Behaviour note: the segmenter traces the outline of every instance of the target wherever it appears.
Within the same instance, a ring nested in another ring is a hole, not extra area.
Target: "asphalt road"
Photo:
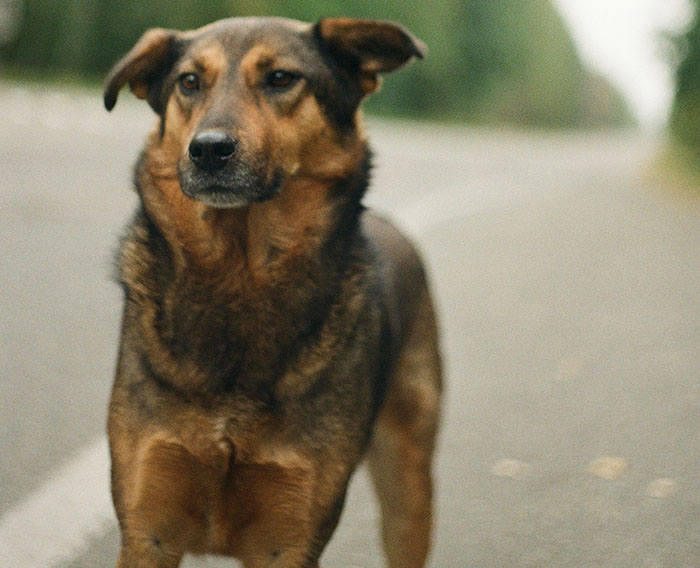
[[[415,238],[427,259],[442,321],[447,387],[444,419],[436,467],[438,525],[431,565],[435,568],[628,568],[698,568],[700,557],[700,206],[644,173],[657,148],[655,140],[633,132],[584,134],[519,133],[370,121],[377,166],[369,202],[395,218]],[[113,566],[119,541],[107,494],[106,459],[103,437],[106,404],[115,361],[120,294],[110,277],[117,238],[134,204],[129,169],[152,122],[148,109],[125,97],[110,116],[102,109],[97,93],[37,91],[0,86],[0,565],[12,568]],[[341,526],[323,558],[325,566],[376,568],[383,564],[376,534],[377,511],[363,470],[355,478]],[[234,565],[217,559],[187,559],[187,568]]]

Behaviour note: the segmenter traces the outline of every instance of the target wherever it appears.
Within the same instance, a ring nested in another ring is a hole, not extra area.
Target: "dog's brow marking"
[[[274,62],[276,58],[273,54],[268,52],[265,52],[259,55],[257,60],[256,65],[258,69],[262,69],[271,66]]]
[[[218,76],[225,71],[227,64],[227,58],[221,47],[217,44],[212,44],[195,56],[195,65],[199,70],[207,75],[211,79]]]
[[[47,568],[75,558],[86,548],[90,539],[102,536],[114,522],[114,517],[108,484],[110,469],[106,438],[102,437],[82,450],[75,458],[56,471],[52,477],[30,495],[27,499],[5,513],[0,519],[0,556],[3,566],[30,568]]]
[[[241,60],[240,64],[240,68],[243,75],[249,83],[254,82],[258,72],[265,68],[273,64],[276,58],[276,52],[269,47],[264,45],[256,45],[245,54]]]

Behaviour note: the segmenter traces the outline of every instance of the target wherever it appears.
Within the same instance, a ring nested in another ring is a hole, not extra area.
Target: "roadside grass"
[[[695,202],[700,206],[700,155],[674,140],[669,138],[663,146],[658,156],[650,165],[646,173],[650,180],[668,188],[672,192]]]
[[[94,76],[89,76],[82,74],[49,70],[43,70],[11,65],[4,65],[0,67],[0,82],[13,83],[19,85],[38,86],[45,87],[58,86],[65,89],[96,89],[101,87],[104,77]]]

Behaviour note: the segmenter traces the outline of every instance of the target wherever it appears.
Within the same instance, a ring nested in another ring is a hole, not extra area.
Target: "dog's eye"
[[[196,74],[192,73],[185,73],[179,77],[178,81],[181,89],[185,94],[190,94],[195,92],[199,90],[200,86],[200,82],[199,78]]]
[[[294,73],[282,70],[276,70],[269,72],[266,78],[266,86],[278,89],[284,89],[290,87],[300,79],[300,76]]]

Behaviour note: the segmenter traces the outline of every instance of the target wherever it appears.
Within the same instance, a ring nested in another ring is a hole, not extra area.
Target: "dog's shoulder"
[[[401,271],[408,271],[411,276],[418,276],[423,274],[423,264],[419,253],[414,244],[393,222],[371,210],[366,210],[362,217],[361,229],[366,238],[371,242],[378,252],[382,261]]]
[[[388,219],[369,210],[364,212],[361,223],[361,231],[372,252],[374,271],[381,282],[382,298],[391,334],[398,343],[410,325],[420,302],[424,300],[428,291],[427,276],[421,256],[413,242]]]

